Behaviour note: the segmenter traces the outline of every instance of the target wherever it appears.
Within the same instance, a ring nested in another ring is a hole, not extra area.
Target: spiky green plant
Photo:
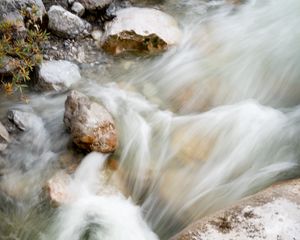
[[[20,37],[17,27],[21,24],[17,22],[5,21],[0,23],[0,68],[4,67],[5,59],[11,59],[10,64],[12,69],[9,77],[6,77],[5,82],[3,75],[1,80],[4,89],[7,94],[11,94],[16,91],[20,91],[22,95],[22,89],[28,85],[28,81],[30,81],[30,74],[33,70],[34,66],[38,65],[43,60],[42,53],[42,43],[47,40],[48,36],[46,32],[41,30],[37,23],[36,25],[33,17],[29,22],[31,27]],[[21,14],[29,14],[25,12]]]

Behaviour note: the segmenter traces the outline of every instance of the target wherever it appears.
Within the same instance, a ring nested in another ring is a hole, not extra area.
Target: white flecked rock
[[[300,235],[300,179],[296,179],[276,184],[264,190],[241,201],[226,209],[219,211],[192,224],[170,240],[196,240],[200,239],[211,240],[219,239],[226,240],[236,239],[251,240],[297,239]]]

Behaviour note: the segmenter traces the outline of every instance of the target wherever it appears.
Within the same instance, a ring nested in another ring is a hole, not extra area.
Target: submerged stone
[[[127,52],[150,53],[158,53],[164,51],[170,46],[175,45],[179,42],[181,35],[181,31],[180,31],[176,21],[172,17],[165,13],[155,9],[131,7],[129,8],[122,9],[116,12],[116,16],[114,20],[106,24],[105,29],[105,33],[102,40],[102,48],[107,52],[115,55]]]
[[[62,171],[56,173],[53,177],[48,180],[44,188],[45,193],[49,200],[52,206],[57,207],[61,205],[61,204],[65,204],[70,202],[72,198],[70,193],[68,189],[71,181],[71,176],[66,173]]]
[[[0,152],[6,149],[7,146],[10,141],[10,139],[9,134],[7,130],[0,121]]]

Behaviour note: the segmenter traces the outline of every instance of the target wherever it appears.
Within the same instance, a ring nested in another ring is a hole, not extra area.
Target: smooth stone
[[[85,10],[84,6],[80,3],[78,2],[74,2],[71,9],[74,13],[80,17],[84,14]]]
[[[51,90],[58,91],[64,90],[68,88],[73,84],[79,81],[81,78],[79,67],[75,64],[71,62],[62,60],[52,61],[45,61],[40,65],[38,74],[38,78],[36,88],[40,90],[47,91]]]

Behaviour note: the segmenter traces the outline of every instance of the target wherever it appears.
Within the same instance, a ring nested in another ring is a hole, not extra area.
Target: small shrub
[[[0,68],[3,68],[5,63],[5,59],[13,59],[9,64],[11,65],[10,70],[11,68],[10,76],[6,77],[2,76],[1,82],[4,90],[7,94],[11,94],[16,91],[20,91],[22,95],[22,89],[28,85],[28,81],[30,81],[30,74],[35,66],[41,62],[43,58],[42,53],[42,43],[47,40],[48,34],[40,29],[39,25],[35,23],[36,18],[33,13],[33,17],[29,18],[30,14],[26,11],[21,11],[21,12],[26,20],[25,24],[28,29],[24,34],[20,35],[17,28],[18,24],[20,25],[20,23],[16,22],[7,21],[0,23]],[[33,10],[36,8],[32,8]]]

